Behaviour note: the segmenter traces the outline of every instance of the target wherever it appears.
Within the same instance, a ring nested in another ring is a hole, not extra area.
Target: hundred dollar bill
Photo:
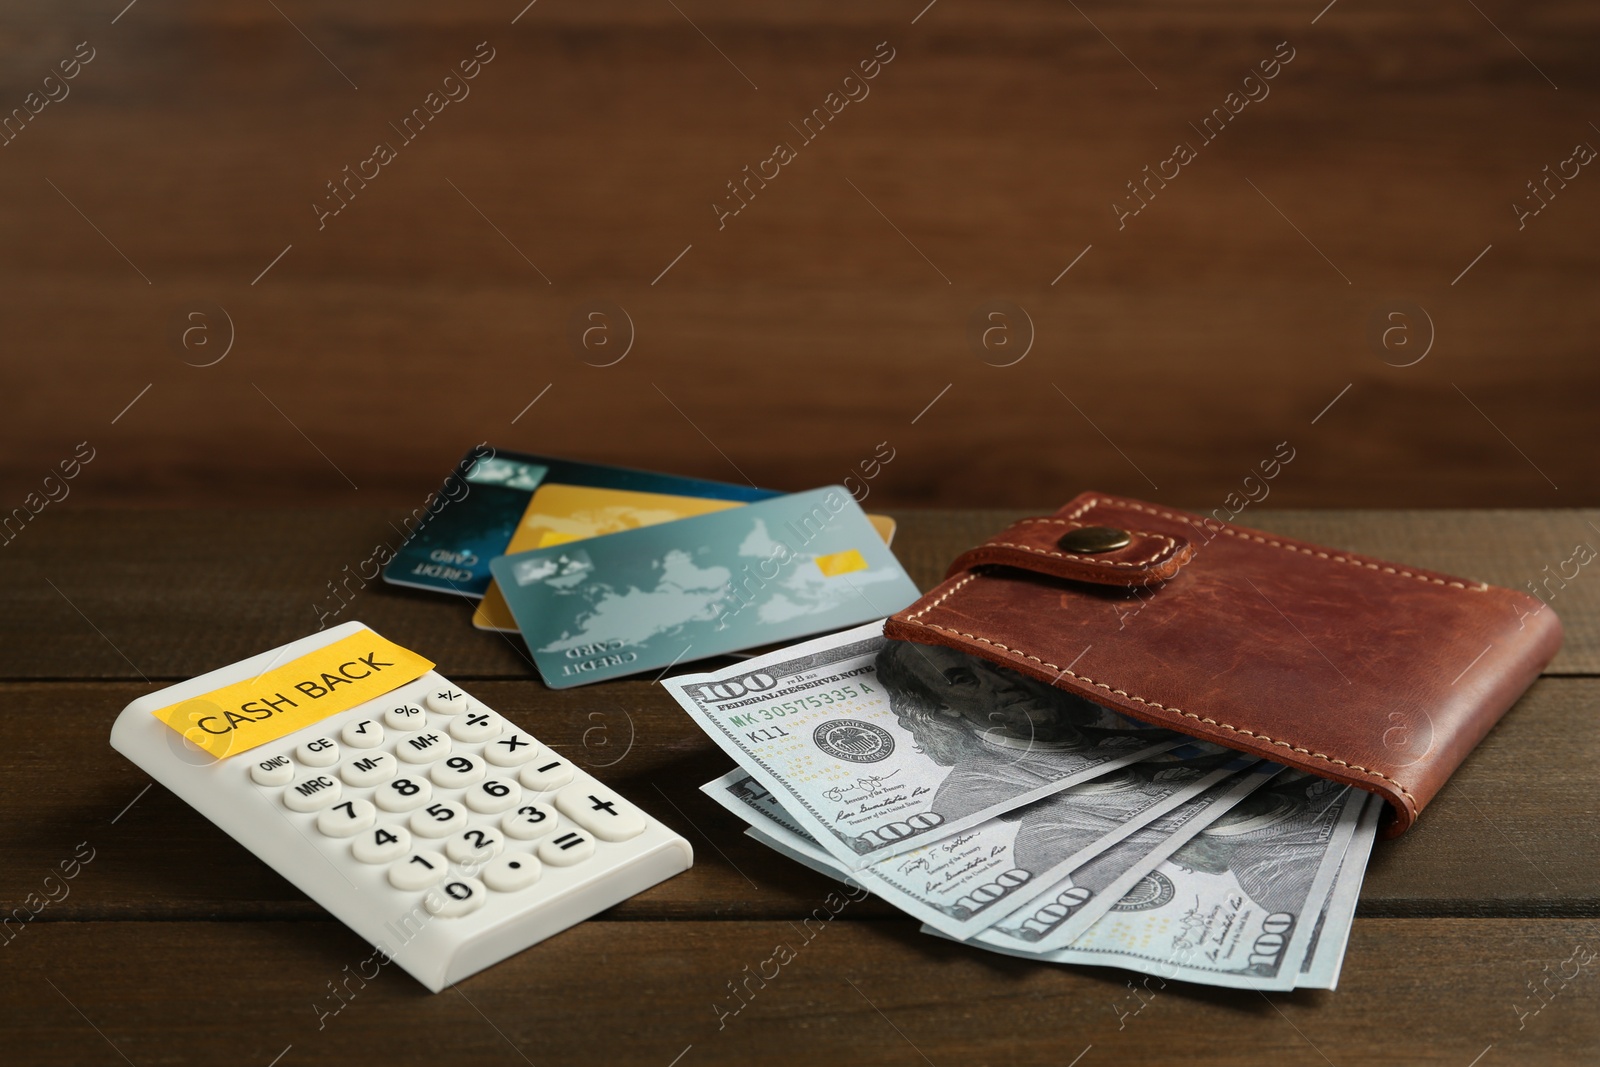
[[[1123,967],[1165,978],[1242,989],[1292,990],[1314,926],[1356,827],[1367,793],[1291,769],[1253,794],[1155,868],[1071,946],[1046,953],[985,946],[1000,952],[1050,962]]]
[[[822,847],[852,870],[976,825],[995,816],[1191,740],[1125,717],[1072,694],[983,660],[940,647],[883,639],[881,621],[774,652],[719,671],[667,679],[662,683],[703,730],[761,784]]]
[[[1249,771],[1217,784],[1172,809],[1071,870],[1020,907],[1012,907],[975,938],[985,946],[1035,953],[1068,946],[1076,937],[1091,926],[1149,872],[1187,842],[1284,769],[1281,765],[1243,758],[1254,765]]]
[[[1299,988],[1335,989],[1344,958],[1359,893],[1385,802],[1375,795],[1368,795],[1354,834],[1335,877],[1334,884],[1313,931],[1295,986]]]
[[[1060,870],[1069,870],[1218,783],[1259,762],[1211,745],[1185,745],[940,839],[849,872],[828,857],[838,871],[900,909],[955,937],[968,937],[989,925],[997,914],[1052,886]],[[709,793],[721,785],[718,801],[781,843],[780,850],[819,870],[817,854],[825,855],[769,793],[740,771],[705,787]]]

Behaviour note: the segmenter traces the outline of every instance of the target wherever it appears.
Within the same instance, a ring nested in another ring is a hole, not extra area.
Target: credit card
[[[920,593],[848,491],[841,486],[829,486],[723,511],[497,558],[490,565],[546,684],[559,689],[668,667],[676,664],[861,624],[894,613],[914,601]]]
[[[777,492],[740,485],[538,455],[499,451],[484,443],[470,450],[446,479],[442,488],[402,520],[405,538],[383,570],[384,580],[392,584],[481,598],[492,579],[488,561],[504,552],[534,492],[546,482],[746,502],[777,497]]]
[[[661,494],[558,485],[549,482],[536,490],[505,551],[505,555],[648,526],[739,506],[737,502]],[[491,582],[473,615],[472,624],[479,629],[513,633],[519,632],[516,621],[497,582]],[[885,545],[890,544],[897,524],[889,516],[867,515]]]
[[[546,483],[534,493],[505,551],[506,555],[537,548],[543,548],[740,506],[739,502],[674,495]],[[516,623],[497,582],[491,582],[473,615],[473,625],[480,629],[516,632]]]

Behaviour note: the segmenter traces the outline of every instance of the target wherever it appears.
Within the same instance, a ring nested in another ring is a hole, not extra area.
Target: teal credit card
[[[490,565],[539,670],[551,688],[564,688],[668,667],[680,663],[853,626],[894,613],[912,603],[920,593],[846,489],[834,486],[764,500],[727,510],[496,558]]]

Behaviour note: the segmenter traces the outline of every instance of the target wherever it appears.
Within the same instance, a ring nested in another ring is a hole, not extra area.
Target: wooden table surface
[[[33,537],[0,555],[0,802],[0,907],[17,909],[63,861],[80,863],[64,897],[0,931],[0,1039],[6,1064],[567,1064],[856,1063],[917,1065],[1218,1063],[1593,1064],[1600,1054],[1600,966],[1557,978],[1600,948],[1600,732],[1600,579],[1584,571],[1551,601],[1567,625],[1567,645],[1545,675],[1470,757],[1409,835],[1375,848],[1338,991],[1265,995],[1173,985],[1137,1000],[1125,972],[1035,965],[935,940],[875,898],[848,905],[807,942],[797,925],[834,891],[831,882],[748,841],[739,822],[696,791],[730,764],[657,686],[634,680],[554,693],[537,681],[514,643],[472,630],[464,602],[372,585],[344,613],[437,660],[442,671],[682,833],[697,849],[694,869],[436,996],[391,968],[356,990],[334,1015],[330,989],[371,954],[362,941],[107,745],[112,720],[136,696],[313,631],[324,583],[383,537],[391,516],[379,510],[66,512],[54,516],[51,538]],[[1257,526],[1517,587],[1599,538],[1596,512],[1259,512]],[[1002,525],[1012,512],[903,512],[895,550],[925,588],[958,550]],[[756,970],[784,942],[796,956],[736,1013],[728,985]]]

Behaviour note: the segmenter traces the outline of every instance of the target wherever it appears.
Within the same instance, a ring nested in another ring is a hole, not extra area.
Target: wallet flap
[[[1119,586],[1146,586],[1171,578],[1193,555],[1193,546],[1183,534],[1155,532],[1092,524],[1058,515],[1021,520],[955,560],[948,573],[955,574],[986,563],[1020,567],[1067,579]]]
[[[1079,497],[1051,518],[1141,533],[1153,559],[1155,538],[1172,537],[1175,546],[1166,560],[1171,576],[1143,586],[1085,578],[1084,560],[1052,557],[1037,520],[1019,537],[1016,524],[960,559],[961,570],[885,624],[888,637],[945,645],[984,657],[1135,717],[1372,791],[1388,800],[1393,816],[1384,829],[1390,836],[1406,829],[1476,744],[1539,674],[1561,645],[1561,624],[1541,601],[1516,591],[1294,540],[1137,501],[1091,493]],[[1100,561],[1114,562],[1132,543]]]

